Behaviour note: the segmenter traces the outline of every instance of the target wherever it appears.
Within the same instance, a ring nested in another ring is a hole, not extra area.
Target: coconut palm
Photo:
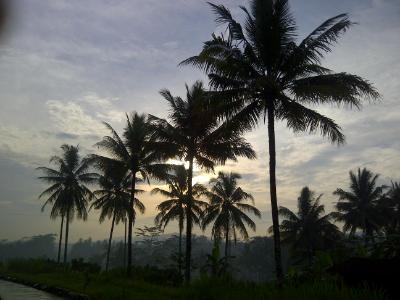
[[[134,207],[135,201],[134,192],[136,189],[136,175],[141,176],[141,179],[148,182],[150,177],[157,177],[157,174],[165,173],[166,169],[165,165],[160,163],[163,153],[159,151],[159,148],[152,138],[153,130],[146,115],[141,115],[135,112],[128,116],[127,114],[127,123],[123,131],[122,139],[110,124],[104,123],[106,127],[110,130],[112,136],[106,136],[99,142],[96,145],[101,149],[108,152],[109,156],[96,155],[92,155],[92,159],[100,169],[104,170],[111,165],[124,169],[130,173],[131,180],[130,199],[128,215],[127,275],[131,275],[132,261],[132,229],[135,219]]]
[[[336,204],[337,213],[334,215],[338,220],[344,223],[343,230],[350,233],[350,237],[354,235],[358,229],[362,230],[367,245],[368,240],[373,238],[373,233],[378,233],[383,222],[382,216],[379,212],[379,204],[384,192],[385,186],[378,186],[377,184],[378,174],[374,174],[365,168],[361,169],[359,168],[356,175],[350,170],[350,192],[339,188],[332,194],[339,196],[339,200]]]
[[[117,225],[121,222],[125,222],[126,219],[130,210],[130,198],[131,178],[125,169],[111,168],[106,170],[104,175],[99,178],[100,189],[95,191],[96,200],[92,203],[91,207],[100,211],[99,220],[101,224],[106,218],[112,219],[106,259],[106,272],[108,271],[110,254],[114,225]],[[133,204],[133,211],[136,216],[136,210],[143,214],[145,210],[145,206],[139,199],[135,198]],[[143,190],[136,190],[135,195]]]
[[[192,188],[193,171],[194,161],[198,166],[206,171],[212,170],[216,164],[224,164],[227,159],[236,160],[236,156],[243,156],[249,158],[255,158],[255,154],[250,145],[241,137],[239,133],[231,129],[231,125],[226,123],[220,123],[213,112],[209,107],[209,94],[204,88],[202,82],[196,81],[191,88],[186,85],[186,100],[179,97],[175,97],[167,90],[161,90],[161,94],[169,104],[170,108],[169,121],[152,116],[150,117],[156,129],[155,136],[159,142],[164,144],[160,147],[160,151],[171,157],[176,157],[188,162],[189,166],[187,179],[188,183],[187,193],[188,197],[187,208],[188,212],[192,210],[193,189]],[[186,217],[186,245],[185,268],[185,281],[190,282],[191,262],[191,242],[192,218],[190,214]]]
[[[337,226],[331,222],[334,218],[333,213],[325,214],[325,210],[324,205],[320,204],[322,194],[316,197],[314,192],[305,186],[301,191],[298,200],[298,208],[296,213],[285,207],[279,207],[279,214],[283,219],[280,226],[280,230],[282,237],[282,242],[290,245],[292,249],[302,258],[306,258],[310,265],[315,254],[317,250],[324,250],[333,246],[340,238],[340,232]]]
[[[178,220],[179,234],[179,245],[178,254],[179,258],[178,263],[179,272],[181,275],[182,265],[182,237],[184,222],[188,213],[187,208],[187,193],[188,187],[187,182],[188,172],[183,165],[178,165],[174,167],[174,172],[166,174],[165,182],[168,184],[168,190],[159,188],[155,188],[150,192],[153,194],[159,194],[169,199],[160,203],[157,207],[159,211],[155,218],[156,224],[161,226],[164,228],[168,225],[170,221]],[[193,224],[200,225],[200,217],[204,208],[207,207],[207,203],[198,199],[204,192],[206,188],[200,184],[195,184],[192,189],[193,199],[190,212]]]
[[[67,262],[68,239],[69,229],[69,224],[72,220],[75,214],[80,219],[87,220],[87,211],[88,201],[93,198],[93,194],[86,184],[92,184],[96,182],[98,177],[97,174],[89,172],[89,161],[87,158],[81,159],[79,152],[79,147],[65,144],[61,146],[62,152],[62,156],[54,156],[49,160],[58,168],[39,167],[38,169],[45,175],[38,178],[47,183],[52,185],[40,194],[39,198],[46,196],[48,197],[42,208],[42,212],[47,205],[52,205],[50,217],[55,218],[59,216],[62,218],[61,224],[59,245],[58,254],[58,263],[60,260],[62,231],[64,219],[66,223],[65,230],[64,263]]]
[[[204,231],[213,221],[212,234],[215,240],[220,240],[224,235],[225,239],[225,259],[228,259],[229,238],[233,237],[236,243],[237,234],[247,240],[249,236],[246,227],[246,225],[254,231],[256,230],[256,224],[246,213],[251,213],[260,218],[262,213],[254,206],[254,200],[251,194],[246,193],[238,185],[237,180],[242,177],[238,174],[234,173],[226,174],[220,171],[217,178],[210,180],[212,187],[211,191],[205,193],[211,202],[204,212],[202,227]],[[244,202],[251,200],[253,205]]]
[[[400,234],[400,182],[391,182],[391,185],[387,193],[384,198],[381,202],[384,206],[383,208],[384,214],[388,217],[384,224],[385,230],[387,234]]]
[[[271,207],[274,232],[274,246],[276,273],[279,284],[283,279],[281,257],[276,182],[275,121],[286,121],[287,127],[296,132],[319,132],[334,142],[340,144],[344,143],[344,136],[339,126],[331,119],[306,106],[311,105],[331,103],[360,108],[364,99],[376,99],[380,96],[370,83],[358,76],[346,73],[335,73],[320,64],[325,53],[330,52],[333,45],[344,32],[353,24],[344,13],[325,21],[297,45],[297,34],[295,21],[290,11],[288,0],[250,0],[250,9],[240,7],[244,14],[243,25],[234,19],[228,9],[222,5],[210,4],[217,16],[216,23],[227,25],[227,34],[213,35],[211,40],[204,43],[204,47],[200,54],[183,61],[182,65],[191,64],[205,71],[208,75],[211,87],[215,90],[216,101],[218,108],[217,112],[223,117],[231,118],[239,130],[249,130],[255,128],[261,119],[267,122],[269,146],[269,172]]]

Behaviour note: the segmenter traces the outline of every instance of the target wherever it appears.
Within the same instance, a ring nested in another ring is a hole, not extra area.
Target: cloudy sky
[[[167,107],[157,92],[162,88],[168,88],[176,95],[184,95],[184,82],[191,84],[197,79],[205,79],[203,74],[189,67],[178,68],[177,64],[182,60],[199,52],[203,43],[216,28],[209,8],[203,0],[14,0],[7,29],[0,42],[0,239],[15,239],[36,234],[57,232],[58,223],[50,220],[47,211],[40,213],[42,201],[36,198],[44,187],[37,179],[36,166],[47,165],[50,156],[59,153],[59,146],[64,143],[79,145],[83,153],[95,151],[93,146],[106,132],[100,121],[110,122],[118,131],[123,127],[124,113],[132,111],[146,112],[165,117]],[[335,119],[342,126],[347,137],[347,144],[341,147],[335,146],[318,136],[294,135],[280,123],[277,130],[278,180],[278,195],[280,204],[295,209],[298,192],[305,185],[323,195],[323,201],[329,210],[336,200],[332,193],[338,187],[347,187],[348,171],[363,166],[381,174],[381,183],[400,179],[400,143],[399,139],[400,117],[400,85],[398,77],[400,72],[400,2],[396,0],[292,0],[292,9],[298,23],[300,39],[326,19],[346,11],[357,24],[342,39],[325,61],[325,65],[334,70],[357,74],[373,82],[384,98],[381,103],[365,105],[362,111],[353,111],[331,107],[320,107],[320,111]],[[263,219],[258,222],[257,234],[264,235],[270,223],[270,211],[267,182],[267,140],[265,127],[260,123],[260,128],[246,135],[258,153],[257,161],[241,160],[237,163],[229,162],[223,169],[242,173],[242,187],[254,194],[257,207],[263,211]],[[98,225],[97,214],[92,213],[87,223],[74,221],[71,228],[71,240],[90,237],[96,239],[105,239],[109,229],[108,223]],[[138,218],[137,225],[151,224],[159,198],[147,194],[142,197],[147,207],[147,214]],[[231,8],[234,15],[240,18],[238,6],[248,2],[240,0],[218,0]],[[196,181],[206,182],[212,174],[203,174],[198,170]],[[177,229],[172,226],[167,231],[173,232]],[[120,227],[116,235],[123,234]]]

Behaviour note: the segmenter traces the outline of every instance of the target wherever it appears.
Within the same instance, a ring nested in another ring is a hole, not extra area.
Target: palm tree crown
[[[250,227],[254,232],[256,229],[256,225],[254,222],[245,212],[249,212],[258,217],[262,217],[260,211],[252,205],[244,202],[250,200],[254,205],[254,200],[251,194],[246,193],[239,186],[238,188],[237,180],[241,178],[239,174],[234,173],[226,174],[222,172],[219,172],[218,177],[209,182],[213,185],[211,191],[206,193],[207,197],[209,198],[210,204],[205,210],[202,225],[203,230],[213,221],[212,236],[217,240],[224,236],[225,238],[225,257],[228,257],[229,239],[232,236],[236,242],[238,232],[245,240],[249,237],[246,226]]]
[[[297,45],[296,41],[297,37],[296,23],[290,11],[288,0],[250,0],[250,9],[240,7],[244,14],[244,21],[242,25],[233,18],[231,12],[223,5],[210,4],[216,15],[216,20],[218,24],[227,26],[227,34],[212,35],[212,39],[204,43],[203,49],[199,55],[189,58],[181,63],[193,65],[205,71],[208,75],[211,87],[215,90],[215,110],[218,115],[231,119],[235,130],[252,130],[261,119],[268,122],[269,151],[270,159],[270,189],[275,251],[276,272],[280,284],[283,279],[280,245],[278,209],[276,187],[275,121],[286,121],[287,127],[296,132],[319,132],[333,142],[341,144],[345,139],[340,127],[331,119],[306,106],[309,105],[331,103],[359,108],[364,98],[375,99],[380,96],[369,82],[358,76],[346,73],[336,73],[322,66],[321,61],[324,56],[343,33],[353,25],[346,14],[336,16],[325,21]]]
[[[183,228],[183,221],[185,220],[188,213],[187,208],[187,182],[188,172],[183,165],[178,165],[174,167],[174,173],[167,174],[165,180],[168,186],[168,190],[159,188],[155,188],[150,192],[153,194],[160,194],[168,199],[160,203],[156,208],[160,211],[155,218],[155,222],[165,228],[169,223],[171,221],[178,220],[180,228]],[[196,183],[198,184],[193,185],[193,197],[191,211],[192,220],[194,224],[200,224],[200,218],[204,208],[207,207],[207,203],[198,199],[204,193],[206,189],[203,185]]]
[[[69,224],[75,214],[80,219],[87,220],[87,212],[88,202],[94,195],[86,185],[96,183],[98,175],[89,171],[89,162],[87,158],[81,159],[79,152],[79,148],[71,145],[63,144],[61,148],[63,152],[62,156],[54,156],[50,159],[50,163],[56,165],[57,169],[53,169],[46,167],[40,167],[37,169],[44,173],[39,179],[52,185],[40,194],[39,198],[46,196],[48,197],[42,208],[42,211],[48,205],[52,205],[51,213],[51,217],[55,218],[59,216],[66,219],[66,231],[64,257],[64,263],[66,263],[67,257],[67,251]]]
[[[317,250],[326,250],[337,242],[340,236],[340,232],[336,225],[332,223],[334,213],[324,214],[324,205],[319,204],[322,194],[316,197],[314,192],[305,186],[301,191],[298,201],[298,211],[295,213],[289,209],[281,206],[278,211],[283,220],[280,226],[283,242],[289,244],[294,252],[302,257],[307,258],[310,264]]]
[[[365,169],[358,169],[357,174],[350,171],[350,192],[339,188],[333,194],[339,196],[339,200],[336,206],[338,213],[336,213],[336,218],[340,221],[344,223],[343,230],[353,236],[358,229],[363,231],[365,239],[372,238],[374,232],[378,232],[382,223],[382,218],[377,212],[379,202],[382,198],[383,192],[386,186],[377,186],[377,180],[379,176],[364,168]]]

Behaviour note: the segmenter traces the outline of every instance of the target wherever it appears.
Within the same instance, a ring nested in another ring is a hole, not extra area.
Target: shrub
[[[78,258],[80,259],[72,259],[70,266],[70,267],[72,271],[83,272],[94,273],[98,273],[101,271],[101,267],[97,264],[88,262],[85,262],[83,258]]]

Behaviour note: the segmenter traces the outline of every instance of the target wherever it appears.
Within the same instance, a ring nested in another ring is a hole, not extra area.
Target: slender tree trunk
[[[127,250],[126,252],[127,248],[127,226],[126,219],[125,217],[124,224],[124,242],[123,257],[124,255],[123,260],[123,267],[126,268],[126,258]]]
[[[129,276],[131,275],[132,263],[132,237],[133,217],[133,211],[134,207],[133,207],[135,195],[136,172],[132,172],[132,180],[130,205],[129,209],[128,232],[128,245],[127,266],[127,275]]]
[[[283,275],[281,255],[280,237],[279,224],[279,220],[277,200],[276,185],[276,155],[274,119],[274,111],[272,105],[268,109],[268,125],[269,147],[269,155],[270,161],[269,165],[270,185],[270,189],[271,205],[273,226],[274,248],[275,264],[275,268],[278,286],[281,286],[283,282]]]
[[[61,251],[62,238],[63,232],[64,215],[62,215],[61,225],[60,228],[59,241],[58,250],[57,263],[60,263]]]
[[[229,220],[228,222],[225,234],[225,256],[227,262],[228,259],[228,255],[229,239]]]
[[[191,214],[192,206],[192,189],[193,167],[193,161],[194,159],[192,155],[189,159],[189,168],[187,182],[188,188],[187,197],[188,195],[186,218],[187,222],[186,227],[186,244],[185,267],[185,280],[187,284],[190,282],[191,276],[191,252],[192,218]]]
[[[179,221],[179,243],[178,264],[179,274],[182,275],[182,240],[183,222],[183,217],[181,214]]]
[[[68,263],[67,262],[68,243],[69,225],[69,220],[70,208],[68,208],[66,215],[66,222],[65,237],[64,254],[64,264]]]
[[[106,262],[106,272],[108,271],[109,263],[110,254],[111,248],[112,239],[114,227],[115,219],[115,213],[114,213],[112,221],[110,233],[108,247]]]

